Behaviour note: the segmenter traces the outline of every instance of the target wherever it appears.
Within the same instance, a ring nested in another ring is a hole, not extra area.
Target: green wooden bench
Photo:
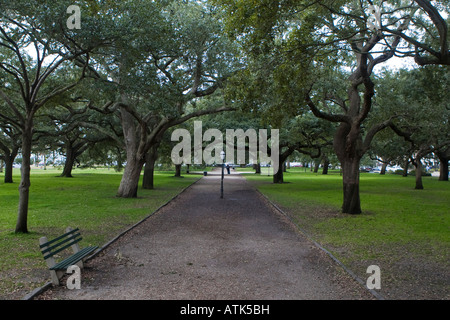
[[[72,265],[77,265],[81,268],[83,268],[83,260],[96,250],[99,246],[90,246],[80,250],[79,243],[82,239],[81,235],[78,228],[74,229],[68,227],[65,234],[48,241],[47,237],[40,237],[40,248],[48,267],[50,271],[52,283],[55,285],[59,285],[59,280],[65,273],[68,267]],[[54,256],[70,247],[73,249],[73,254],[57,263]]]

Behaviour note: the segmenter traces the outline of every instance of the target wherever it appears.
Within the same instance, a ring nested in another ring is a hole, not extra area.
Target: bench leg
[[[50,270],[51,281],[53,285],[58,286],[59,284],[59,278],[57,273],[58,272],[54,270]]]
[[[50,270],[50,275],[52,284],[55,285],[59,285],[59,277],[60,279],[58,272],[54,270]],[[56,263],[55,259],[52,257],[50,257],[46,259],[45,260],[48,267],[48,268],[52,268]],[[41,245],[48,242],[48,241],[47,237],[43,236],[45,237],[41,237],[39,241]],[[41,248],[43,249],[47,248],[45,247]]]
[[[83,260],[81,260],[76,263],[74,264],[76,265],[81,269],[85,268],[84,267]]]
[[[80,250],[79,244],[77,243],[76,243],[71,246],[72,249],[74,254],[78,253]],[[84,265],[82,260],[75,264],[79,267],[81,268],[79,269],[83,269]],[[70,227],[67,227],[66,229],[66,233],[71,231],[74,229]]]

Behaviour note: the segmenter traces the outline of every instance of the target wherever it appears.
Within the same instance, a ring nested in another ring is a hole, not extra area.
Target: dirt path
[[[126,234],[96,257],[88,262],[82,271],[81,290],[68,290],[64,285],[47,291],[41,298],[50,299],[162,299],[167,300],[176,299],[203,300],[280,299],[373,299],[372,295],[342,270],[336,263],[301,234],[282,216],[278,213],[237,173],[225,176],[224,199],[220,199],[220,175],[208,175],[196,183],[156,214]]]

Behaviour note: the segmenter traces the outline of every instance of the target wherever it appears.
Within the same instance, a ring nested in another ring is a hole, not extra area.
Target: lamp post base
[[[222,168],[221,183],[221,197],[219,198],[223,198],[223,188],[224,172],[224,163],[222,163]]]

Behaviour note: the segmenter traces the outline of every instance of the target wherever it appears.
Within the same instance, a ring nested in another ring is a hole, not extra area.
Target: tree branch
[[[392,116],[391,118],[383,122],[373,126],[371,128],[366,135],[363,142],[363,149],[362,153],[365,154],[370,147],[372,141],[375,135],[382,130],[392,125]]]
[[[4,92],[0,87],[0,96],[5,100],[8,105],[13,111],[17,118],[19,119],[21,125],[22,124],[23,124],[25,120],[23,116],[19,111],[14,103]]]
[[[309,93],[308,93],[306,94],[305,95],[305,100],[308,106],[315,116],[332,122],[345,122],[349,124],[350,124],[350,120],[348,116],[340,114],[334,114],[324,113],[317,108],[317,107],[311,99],[309,95]]]
[[[79,125],[87,128],[91,128],[96,130],[101,133],[109,137],[116,142],[117,142],[120,147],[125,148],[124,143],[117,135],[113,134],[101,126],[93,123],[81,121],[77,123],[74,125]]]
[[[432,21],[439,33],[440,39],[441,56],[444,57],[449,55],[448,48],[448,28],[446,22],[439,13],[437,9],[431,5],[430,1],[420,0],[414,0],[428,15]]]

